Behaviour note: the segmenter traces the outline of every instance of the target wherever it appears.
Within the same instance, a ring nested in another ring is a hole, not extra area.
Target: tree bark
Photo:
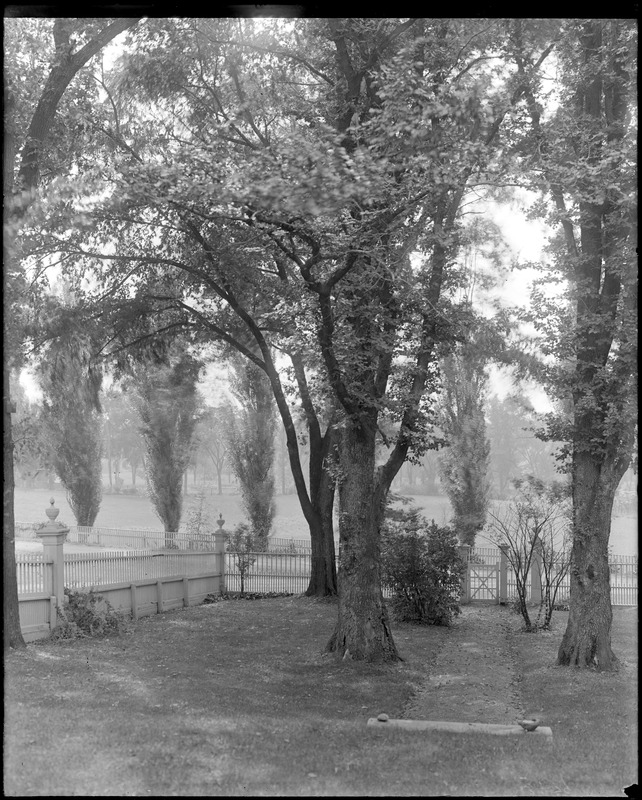
[[[312,486],[310,491],[313,514],[313,518],[310,524],[311,548],[311,571],[310,582],[306,591],[307,596],[327,597],[338,595],[338,586],[334,538],[333,515],[335,492],[335,478],[331,471],[324,469],[324,462],[337,437],[335,428],[330,426],[325,435],[322,448],[319,452],[310,451],[310,462],[316,461],[318,466],[318,478]]]
[[[344,428],[340,448],[340,469],[339,490],[341,521],[341,549],[339,569],[339,602],[337,626],[325,650],[350,658],[374,662],[400,660],[392,635],[381,589],[380,544],[380,527],[383,515],[380,493],[375,490],[375,446],[376,428],[371,424],[350,420]]]
[[[3,375],[3,423],[4,467],[3,512],[4,531],[3,540],[3,601],[4,649],[24,647],[25,643],[21,631],[19,612],[15,550],[14,492],[15,486],[13,458],[13,444],[11,432],[11,406],[8,370],[5,368]]]
[[[587,453],[575,457],[573,488],[573,541],[570,576],[572,599],[567,627],[558,652],[557,664],[565,666],[594,667],[601,671],[615,670],[619,662],[611,648],[611,633],[612,613],[610,593],[610,573],[608,561],[608,548],[611,526],[611,516],[615,492],[622,476]]]

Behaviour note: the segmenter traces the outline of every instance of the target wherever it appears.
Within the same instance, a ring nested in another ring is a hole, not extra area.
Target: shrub
[[[64,604],[64,608],[58,608],[58,613],[61,623],[52,631],[51,638],[55,640],[62,640],[89,637],[105,636],[111,634],[121,635],[126,629],[128,623],[124,614],[115,611],[107,599],[93,591],[83,592],[65,588],[64,592],[68,602]]]
[[[428,624],[449,626],[460,611],[459,601],[462,575],[465,565],[458,553],[456,536],[450,527],[437,525],[434,520],[429,523],[417,510],[402,510],[389,513],[382,530],[382,581],[394,591],[390,604],[394,614],[400,620]]]
[[[570,545],[569,536],[570,508],[568,498],[568,485],[556,482],[548,484],[532,476],[513,481],[517,492],[509,504],[490,513],[489,535],[492,541],[503,550],[516,579],[517,594],[514,603],[524,620],[526,630],[550,629],[553,612],[558,605],[557,596],[570,567]],[[538,570],[542,593],[535,620],[531,619],[527,591],[527,582],[533,566]]]
[[[256,545],[255,536],[247,523],[239,523],[235,527],[232,533],[228,538],[227,547],[228,552],[233,553],[238,571],[240,576],[240,585],[241,595],[245,596],[245,581],[251,568],[256,561]]]

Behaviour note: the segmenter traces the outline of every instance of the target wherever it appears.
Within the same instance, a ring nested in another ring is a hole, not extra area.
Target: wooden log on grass
[[[442,731],[456,733],[482,733],[505,736],[512,735],[545,737],[552,741],[552,731],[550,727],[541,726],[532,731],[527,731],[517,724],[498,724],[471,722],[432,721],[404,719],[386,719],[370,718],[367,723],[368,727],[389,728],[394,728],[412,731]]]

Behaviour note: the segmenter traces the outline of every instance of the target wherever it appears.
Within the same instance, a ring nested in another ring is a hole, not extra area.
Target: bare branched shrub
[[[557,594],[570,566],[570,508],[567,485],[556,482],[548,484],[531,476],[513,482],[518,493],[510,503],[502,508],[498,507],[489,512],[489,537],[504,553],[515,576],[517,588],[516,608],[523,617],[527,631],[550,627]],[[538,570],[542,588],[542,595],[535,620],[531,619],[528,605],[527,580],[533,566]]]

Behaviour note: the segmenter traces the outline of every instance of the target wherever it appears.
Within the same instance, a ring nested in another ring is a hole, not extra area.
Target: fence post
[[[542,601],[542,586],[541,579],[543,566],[542,561],[541,545],[538,540],[534,547],[533,556],[531,564],[531,602],[539,606]]]
[[[499,546],[500,552],[500,558],[499,577],[500,581],[499,594],[499,604],[505,604],[508,600],[508,562],[506,550],[506,546]]]
[[[219,587],[220,593],[225,593],[226,589],[225,582],[225,542],[228,535],[224,530],[225,521],[222,516],[222,513],[219,513],[219,519],[217,520],[218,530],[212,534],[214,541],[214,549],[217,555],[217,561],[219,565],[220,576]]]
[[[70,529],[61,523],[55,521],[60,511],[54,507],[54,498],[50,498],[50,507],[45,512],[49,520],[42,528],[36,531],[36,537],[43,543],[43,560],[45,564],[51,564],[51,573],[45,566],[45,585],[44,590],[51,597],[55,597],[58,608],[62,609],[64,601],[64,561],[63,546]],[[57,626],[57,615],[52,615],[52,628]]]
[[[464,562],[466,568],[462,574],[461,589],[461,596],[460,601],[463,603],[470,601],[469,580],[469,560],[471,549],[470,545],[459,545],[457,549],[460,557]]]

